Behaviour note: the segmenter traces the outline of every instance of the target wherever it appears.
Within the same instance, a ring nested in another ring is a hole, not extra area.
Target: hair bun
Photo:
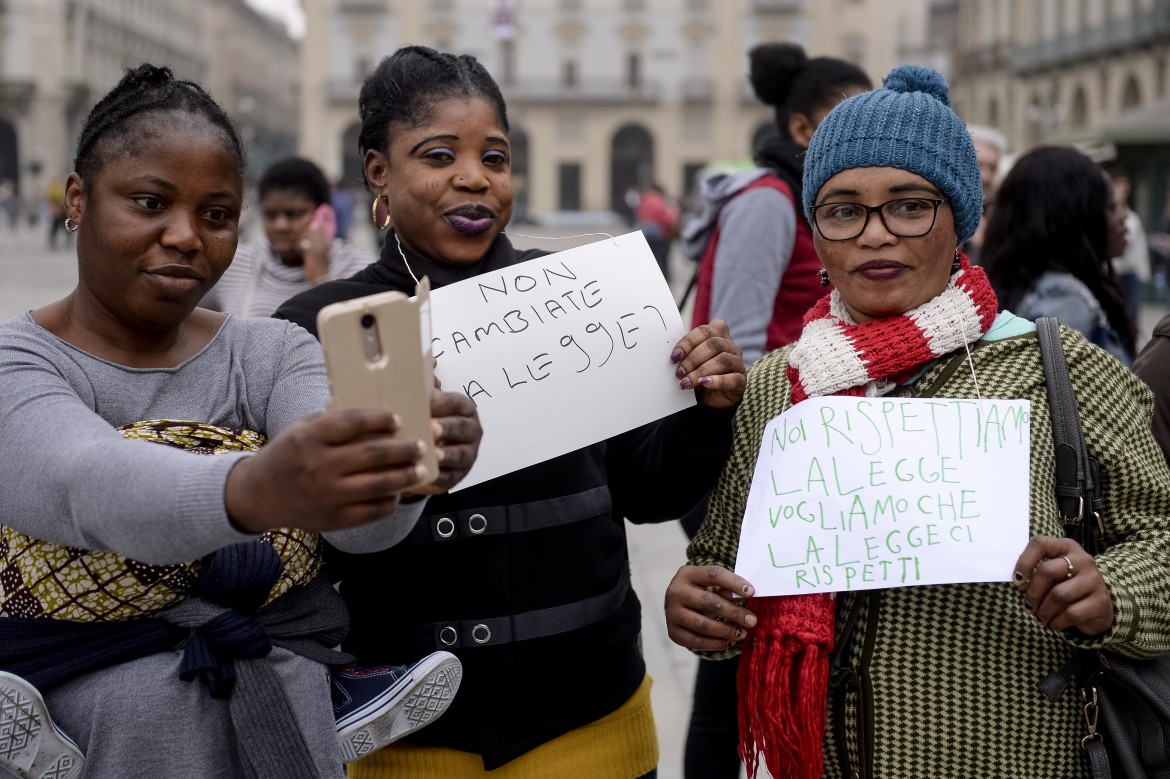
[[[749,60],[750,66],[749,79],[758,98],[767,105],[779,107],[787,101],[794,81],[809,62],[806,52],[799,44],[770,42],[757,45],[749,51]]]
[[[949,89],[943,77],[936,71],[927,67],[912,65],[904,65],[895,68],[883,79],[883,88],[891,91],[903,93],[922,92],[930,95],[940,101],[943,105],[950,107]]]

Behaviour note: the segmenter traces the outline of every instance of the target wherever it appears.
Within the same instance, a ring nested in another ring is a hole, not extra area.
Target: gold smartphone
[[[419,284],[413,298],[399,292],[386,292],[324,306],[317,316],[318,337],[323,347],[331,394],[330,409],[367,408],[385,409],[397,413],[403,422],[395,438],[422,440],[427,446],[422,462],[428,475],[417,486],[430,483],[439,475],[429,411],[434,382],[430,327],[429,282],[425,277]]]

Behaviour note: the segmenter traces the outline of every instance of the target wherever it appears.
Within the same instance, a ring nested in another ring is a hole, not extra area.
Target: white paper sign
[[[484,432],[476,464],[455,489],[462,489],[600,441],[694,405],[694,392],[680,390],[670,358],[674,346],[686,332],[672,294],[641,232],[634,232],[539,258],[437,289],[431,293],[433,348],[444,390],[465,392],[475,401]]]
[[[770,422],[765,430],[742,525],[736,572],[751,581],[760,596],[888,588],[909,585],[1007,581],[1029,538],[1029,467],[1030,403],[1026,400],[974,400],[828,397],[807,399]]]

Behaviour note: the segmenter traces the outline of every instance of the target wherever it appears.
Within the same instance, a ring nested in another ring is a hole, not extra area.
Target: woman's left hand
[[[298,242],[298,247],[301,251],[304,271],[306,278],[313,285],[330,279],[329,253],[331,242],[324,228],[320,227],[309,226],[303,232]]]
[[[675,374],[681,389],[694,388],[699,403],[715,408],[734,408],[742,400],[746,387],[746,371],[741,351],[731,338],[728,326],[723,320],[714,320],[709,323],[695,328],[676,344],[671,356],[671,361],[677,365]]]
[[[1034,536],[1018,559],[1013,575],[1013,583],[1024,595],[1024,607],[1041,623],[1059,632],[1074,628],[1087,636],[1101,635],[1113,626],[1114,612],[1111,596],[1093,558],[1074,540],[1064,537]]]
[[[432,426],[439,465],[439,474],[435,481],[425,486],[413,490],[413,494],[443,494],[453,487],[468,473],[475,461],[482,436],[482,431],[475,404],[467,395],[461,392],[443,392],[436,378],[436,388],[432,396],[431,405]]]

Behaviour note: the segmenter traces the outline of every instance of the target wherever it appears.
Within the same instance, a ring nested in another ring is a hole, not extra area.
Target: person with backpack
[[[793,43],[764,43],[749,51],[751,84],[760,100],[775,107],[775,133],[756,150],[756,167],[740,173],[714,175],[702,184],[703,214],[684,229],[683,238],[688,255],[699,261],[693,327],[719,318],[727,322],[747,365],[799,337],[805,312],[829,291],[814,249],[811,228],[799,207],[804,152],[819,122],[844,98],[871,89],[871,81],[856,65],[831,57],[809,58],[802,47]],[[698,669],[685,760],[686,777],[737,777],[740,763],[736,752],[735,683],[737,660],[725,663],[701,663]],[[706,501],[681,521],[689,538],[693,538],[706,513]]]

